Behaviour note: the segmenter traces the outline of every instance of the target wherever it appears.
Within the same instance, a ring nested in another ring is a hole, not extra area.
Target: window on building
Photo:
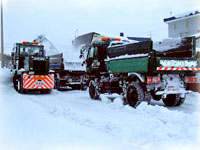
[[[180,37],[185,38],[183,37],[188,37],[189,36],[189,32],[181,32],[180,35]]]
[[[187,21],[186,24],[186,28],[190,27],[189,26],[189,21]]]
[[[175,31],[177,27],[175,23],[174,25],[174,29]]]

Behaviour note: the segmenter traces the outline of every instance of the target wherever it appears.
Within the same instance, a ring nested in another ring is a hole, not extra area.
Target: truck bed
[[[110,47],[108,49],[108,54],[109,58],[107,60],[107,64],[108,70],[112,72],[113,73],[124,72],[122,73],[133,72],[140,72],[142,73],[149,72],[149,60],[152,50],[152,41],[146,41],[142,42],[132,43],[129,44],[116,46]]]

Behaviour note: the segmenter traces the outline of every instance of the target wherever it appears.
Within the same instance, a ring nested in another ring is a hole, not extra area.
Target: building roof
[[[175,20],[184,18],[193,16],[198,15],[200,14],[200,11],[198,10],[194,11],[192,11],[177,15],[167,18],[164,19],[164,22],[169,23],[167,22],[175,21]]]

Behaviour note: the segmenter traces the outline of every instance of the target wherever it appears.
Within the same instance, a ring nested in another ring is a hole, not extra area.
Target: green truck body
[[[132,58],[117,60],[112,60],[107,62],[107,66],[109,71],[112,73],[123,73],[134,72],[145,73],[149,72],[149,57],[143,57],[141,58]]]

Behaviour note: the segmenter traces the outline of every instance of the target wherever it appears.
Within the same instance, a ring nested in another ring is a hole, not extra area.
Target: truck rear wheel
[[[185,100],[185,96],[184,98],[179,97],[178,103],[174,106],[179,106],[183,104]]]
[[[126,102],[131,106],[133,107],[137,107],[144,99],[144,92],[140,84],[135,82],[131,83],[127,88],[126,98]]]
[[[98,87],[97,88],[96,84],[92,79],[89,84],[89,94],[92,100],[93,99],[99,99],[99,95],[100,96],[99,94]]]
[[[179,106],[184,103],[185,97],[183,98],[180,97],[179,94],[171,94],[167,95],[167,97],[163,99],[163,103],[167,106]]]

